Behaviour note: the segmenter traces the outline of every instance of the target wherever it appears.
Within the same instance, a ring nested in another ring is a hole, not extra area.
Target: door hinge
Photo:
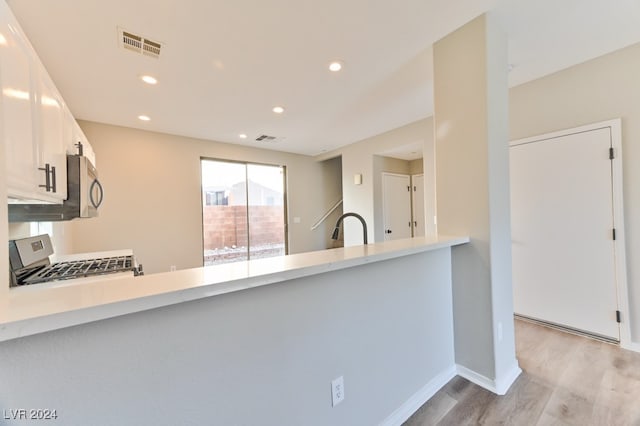
[[[616,230],[614,227],[612,230],[612,236],[613,240],[616,240]]]
[[[616,319],[617,323],[621,323],[621,313],[618,309],[616,312]]]
[[[611,160],[615,158],[614,153],[614,149],[615,148],[611,147],[609,149],[609,159]]]

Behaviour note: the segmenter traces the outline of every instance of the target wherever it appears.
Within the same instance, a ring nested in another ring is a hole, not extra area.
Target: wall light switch
[[[300,222],[301,224],[301,218],[299,217],[294,217],[293,219],[293,223],[299,224]]]
[[[354,184],[357,185],[361,185],[362,183],[362,174],[354,174]]]

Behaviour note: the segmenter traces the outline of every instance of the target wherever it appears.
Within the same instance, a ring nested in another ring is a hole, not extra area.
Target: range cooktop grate
[[[106,274],[119,272],[134,271],[136,267],[134,263],[133,256],[120,256],[85,260],[62,262],[55,263],[44,267],[28,277],[24,279],[23,284],[31,284],[47,282],[55,280],[60,280]]]

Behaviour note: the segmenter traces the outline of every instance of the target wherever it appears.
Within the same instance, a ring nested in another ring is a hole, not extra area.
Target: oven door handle
[[[104,191],[102,186],[98,179],[95,179],[91,184],[89,192],[90,200],[93,206],[97,209],[102,204],[104,196]],[[93,191],[96,184],[99,190],[99,199],[96,201],[94,198],[94,193]]]

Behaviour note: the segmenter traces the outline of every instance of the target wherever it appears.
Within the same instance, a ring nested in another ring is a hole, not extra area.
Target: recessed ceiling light
[[[275,106],[272,110],[274,113],[281,114],[284,112],[284,108],[280,106]]]
[[[157,84],[158,80],[152,76],[148,75],[143,75],[140,77],[142,81],[148,84],[153,85]]]
[[[138,118],[139,120],[144,121],[150,121],[150,117],[145,115],[139,115]]]
[[[242,139],[246,139],[247,137],[247,135],[243,133],[244,134],[239,134],[239,138]]]
[[[329,70],[333,72],[337,72],[341,70],[343,66],[343,64],[342,63],[338,61],[333,61],[335,62],[331,62],[329,66]]]

